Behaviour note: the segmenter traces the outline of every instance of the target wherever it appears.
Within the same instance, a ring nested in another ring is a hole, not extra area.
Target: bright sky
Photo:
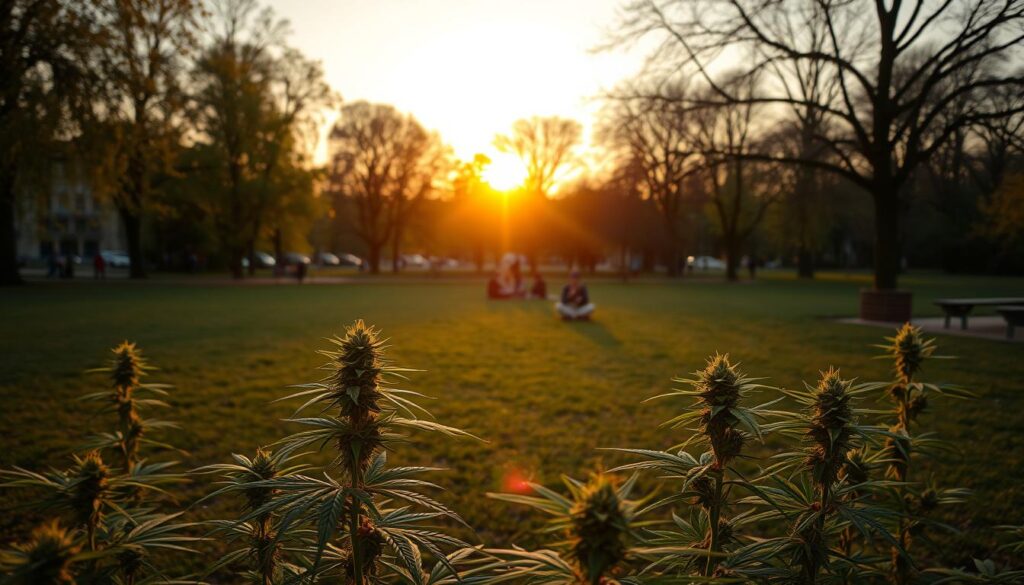
[[[639,70],[642,58],[621,51],[593,53],[589,50],[606,40],[605,31],[616,23],[616,13],[623,0],[268,0],[278,15],[292,21],[291,43],[312,58],[323,61],[328,82],[348,101],[365,100],[389,103],[413,114],[427,127],[438,131],[461,159],[482,151],[493,158],[495,167],[513,162],[496,155],[492,143],[495,134],[508,131],[515,119],[537,115],[557,115],[578,119],[589,131],[592,116],[600,106],[592,97]]]

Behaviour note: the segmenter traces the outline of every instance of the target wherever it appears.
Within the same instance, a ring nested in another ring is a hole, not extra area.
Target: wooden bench
[[[940,307],[945,313],[945,321],[944,326],[947,330],[950,326],[951,317],[959,317],[961,321],[961,329],[967,330],[967,317],[971,310],[976,306],[1013,306],[1024,305],[1024,298],[951,298],[949,299],[938,299],[934,301],[934,304]]]
[[[997,306],[995,310],[1003,316],[1007,324],[1007,339],[1014,339],[1015,326],[1020,325],[1024,325],[1024,305],[1016,305],[1014,306]]]

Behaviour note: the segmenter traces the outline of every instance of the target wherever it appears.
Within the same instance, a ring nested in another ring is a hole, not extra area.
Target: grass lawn
[[[107,360],[109,348],[124,338],[138,342],[159,370],[149,380],[173,384],[173,413],[160,416],[180,421],[183,429],[168,440],[190,452],[185,467],[227,460],[231,452],[249,452],[296,429],[283,421],[295,405],[270,403],[291,385],[319,379],[323,339],[360,317],[378,326],[392,341],[391,356],[398,365],[426,370],[413,375],[408,387],[438,397],[430,406],[438,420],[487,438],[486,444],[419,435],[392,458],[401,463],[430,463],[451,469],[437,479],[450,491],[442,496],[491,544],[534,544],[526,532],[537,516],[484,497],[518,474],[551,485],[564,473],[582,476],[599,465],[612,466],[620,460],[595,448],[609,446],[665,448],[686,438],[657,426],[683,405],[641,400],[672,387],[671,378],[700,368],[709,354],[728,351],[749,375],[769,378],[768,384],[791,386],[814,380],[819,370],[836,364],[846,376],[867,380],[887,378],[889,363],[872,358],[884,329],[835,323],[829,318],[855,315],[861,276],[825,275],[812,283],[777,277],[731,285],[708,279],[670,283],[592,283],[591,294],[598,306],[595,322],[566,324],[555,319],[549,302],[487,302],[480,282],[370,283],[310,286],[225,286],[202,281],[130,283],[47,283],[0,291],[1,395],[0,467],[65,465],[68,450],[92,430],[112,428],[112,421],[94,415],[75,399],[106,384],[104,378],[82,372]],[[942,554],[948,562],[968,562],[971,555],[984,556],[994,540],[984,527],[1024,521],[1024,346],[940,335],[940,352],[961,358],[930,363],[924,378],[969,386],[980,398],[971,402],[934,400],[924,423],[958,446],[963,455],[931,463],[917,477],[933,474],[942,484],[968,486],[977,492],[971,503],[946,517],[966,532]],[[955,278],[923,275],[904,278],[902,285],[913,290],[918,314],[937,314],[930,299],[951,296],[992,296],[1024,293],[1024,279]],[[0,539],[13,537],[22,530],[28,514],[8,511],[0,521]],[[195,511],[195,519],[230,513],[226,500]],[[189,487],[187,502],[210,490],[208,483]],[[770,439],[763,452],[781,450],[782,444]],[[16,500],[5,492],[4,507]]]

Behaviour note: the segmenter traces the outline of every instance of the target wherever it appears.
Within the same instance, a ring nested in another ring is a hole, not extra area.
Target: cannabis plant
[[[890,434],[884,449],[884,458],[887,463],[886,476],[896,481],[890,499],[901,513],[896,530],[900,547],[892,549],[890,574],[892,581],[898,585],[903,585],[912,581],[914,569],[908,562],[908,557],[899,551],[910,551],[915,535],[922,533],[931,522],[928,517],[937,506],[964,502],[971,492],[961,488],[944,488],[932,484],[912,481],[911,473],[914,456],[931,456],[950,453],[952,449],[932,433],[918,432],[915,427],[919,417],[926,411],[931,395],[944,395],[960,398],[970,398],[971,394],[955,386],[923,382],[917,379],[927,360],[938,358],[934,339],[925,338],[921,329],[906,322],[892,337],[886,337],[887,344],[878,346],[886,352],[881,356],[892,360],[894,379],[886,385],[888,398],[894,403],[890,415]]]
[[[3,582],[15,585],[74,585],[77,566],[100,558],[104,553],[83,552],[82,532],[63,528],[57,520],[51,520],[37,527],[26,542],[14,545],[13,549],[0,551],[0,574],[5,575]]]
[[[653,507],[672,506],[674,530],[656,531],[652,543],[666,550],[678,550],[678,555],[664,554],[656,562],[658,570],[686,574],[696,565],[704,576],[712,575],[724,554],[738,542],[736,535],[741,526],[753,520],[748,513],[729,518],[729,491],[735,474],[729,465],[743,454],[744,447],[752,439],[762,440],[762,420],[774,413],[768,409],[775,401],[752,406],[744,404],[753,393],[767,388],[741,373],[729,360],[728,355],[717,354],[709,358],[705,368],[694,373],[692,378],[674,380],[688,386],[650,399],[679,398],[691,401],[682,413],[663,424],[673,429],[681,428],[692,433],[687,440],[667,451],[653,451],[637,449],[615,449],[639,457],[640,461],[624,465],[613,470],[651,470],[681,482],[678,492],[656,503]],[[687,520],[675,513],[674,507],[680,503],[688,507]],[[705,445],[708,450],[696,456],[688,452],[687,447]]]
[[[178,428],[174,422],[144,419],[140,411],[144,408],[169,406],[160,398],[167,397],[168,384],[144,383],[140,381],[154,368],[148,364],[135,344],[125,341],[112,350],[114,356],[108,366],[88,371],[107,373],[110,381],[110,390],[88,394],[82,397],[83,401],[97,402],[103,405],[103,412],[116,412],[118,419],[117,431],[110,433],[103,433],[93,438],[87,446],[92,449],[115,448],[120,454],[124,468],[128,469],[139,461],[140,445],[144,443],[156,448],[175,449],[171,445],[153,440],[148,435],[154,431]]]
[[[293,551],[300,559],[305,578],[340,579],[359,585],[384,580],[389,575],[418,585],[429,581],[433,573],[424,571],[423,551],[431,555],[451,573],[456,572],[444,550],[465,548],[467,544],[442,532],[429,523],[446,517],[461,522],[455,513],[424,492],[438,486],[419,477],[436,469],[424,467],[387,467],[386,450],[408,439],[407,431],[435,431],[452,437],[471,437],[465,432],[421,417],[430,414],[415,401],[425,395],[396,387],[410,370],[395,367],[385,357],[386,343],[375,329],[360,320],[348,328],[344,336],[330,339],[335,348],[319,352],[327,357],[327,377],[282,399],[304,398],[305,402],[296,413],[319,407],[314,416],[289,419],[308,428],[281,440],[274,446],[282,458],[311,446],[319,450],[330,449],[335,456],[319,478],[297,473],[246,482],[243,493],[262,488],[270,500],[242,514],[239,523],[257,523],[274,517],[273,547],[285,539],[306,543]]]
[[[169,495],[165,488],[187,481],[184,476],[170,471],[176,462],[149,462],[140,456],[139,447],[143,442],[141,429],[146,428],[136,409],[142,405],[164,405],[160,400],[136,398],[135,391],[147,387],[138,381],[148,368],[133,345],[125,343],[115,349],[115,359],[110,368],[114,390],[87,396],[91,401],[101,396],[118,415],[120,430],[107,436],[113,439],[99,446],[92,440],[77,454],[73,454],[71,467],[38,472],[19,467],[0,471],[0,488],[31,490],[37,497],[26,505],[55,517],[35,531],[28,541],[2,553],[3,569],[14,581],[62,583],[75,581],[108,582],[137,585],[152,579],[169,579],[154,561],[153,551],[189,551],[188,546],[198,539],[187,534],[192,525],[178,521],[179,513],[158,513],[159,500]],[[116,448],[122,466],[112,465],[105,460],[98,446]],[[157,386],[147,390],[162,393],[162,388]]]
[[[559,535],[563,539],[552,545],[554,549],[527,551],[520,549],[496,549],[484,551],[499,561],[488,566],[489,572],[485,578],[489,583],[520,579],[531,583],[557,585],[595,585],[613,582],[627,570],[630,563],[646,552],[640,545],[640,525],[636,520],[642,502],[631,500],[630,494],[637,480],[637,474],[618,485],[610,475],[594,474],[586,483],[567,477],[562,478],[570,493],[567,497],[538,484],[528,484],[537,496],[510,494],[487,494],[492,498],[528,506],[551,515],[547,532]]]
[[[216,520],[211,523],[216,527],[212,534],[229,542],[243,541],[243,546],[224,555],[206,570],[208,574],[242,561],[249,567],[247,575],[252,582],[267,585],[285,581],[302,573],[302,568],[289,562],[285,555],[286,546],[301,546],[301,541],[291,543],[277,538],[280,515],[268,505],[279,492],[269,482],[297,474],[307,469],[309,465],[293,463],[294,454],[284,451],[275,452],[260,447],[252,458],[238,454],[232,454],[234,462],[206,466],[193,471],[198,474],[220,474],[222,487],[200,500],[197,504],[222,494],[236,494],[243,499],[243,508],[246,514],[256,514],[251,520],[243,522]]]
[[[798,390],[780,389],[803,408],[799,412],[781,413],[785,419],[765,426],[769,430],[799,440],[803,448],[776,455],[777,463],[765,470],[757,481],[743,482],[743,487],[754,494],[741,502],[760,506],[768,510],[759,518],[789,523],[788,533],[783,536],[758,540],[739,549],[728,559],[731,574],[805,585],[838,580],[845,574],[857,574],[861,578],[870,577],[873,560],[844,550],[851,528],[867,538],[879,538],[898,546],[883,524],[894,516],[889,509],[870,503],[870,496],[890,487],[889,482],[867,479],[862,451],[865,445],[877,444],[885,429],[859,423],[865,413],[855,407],[855,401],[876,389],[874,384],[855,384],[842,378],[837,369],[824,371],[816,386]]]

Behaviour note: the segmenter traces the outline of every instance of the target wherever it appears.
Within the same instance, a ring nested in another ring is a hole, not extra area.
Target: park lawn
[[[123,339],[137,341],[158,370],[149,380],[173,384],[173,411],[157,415],[179,421],[182,428],[167,440],[188,451],[183,468],[227,460],[231,452],[249,453],[296,429],[285,421],[296,404],[271,403],[296,384],[320,379],[324,339],[359,317],[380,327],[391,340],[390,354],[398,365],[421,369],[406,386],[437,397],[428,405],[439,421],[483,436],[487,444],[420,434],[390,458],[399,463],[429,463],[450,469],[436,479],[449,491],[441,496],[490,544],[537,544],[527,531],[540,520],[534,514],[484,497],[518,476],[551,485],[564,473],[577,476],[624,461],[599,447],[665,448],[685,440],[686,432],[661,429],[658,424],[683,408],[678,402],[640,402],[673,386],[671,379],[701,368],[707,355],[727,351],[746,373],[774,385],[797,386],[832,364],[862,381],[887,378],[890,364],[873,358],[885,329],[836,323],[832,318],[855,315],[862,275],[826,274],[809,283],[774,274],[753,283],[726,284],[715,279],[622,283],[601,280],[590,287],[599,312],[592,323],[563,323],[554,318],[549,302],[486,302],[482,282],[365,282],[343,285],[230,286],[204,280],[38,284],[0,291],[1,395],[0,467],[66,465],[69,450],[91,431],[111,428],[112,421],[91,412],[75,399],[106,384],[103,377],[82,372],[107,360],[109,348]],[[945,562],[962,563],[986,554],[995,541],[987,526],[1024,522],[1024,345],[940,335],[940,352],[960,359],[929,362],[924,377],[969,387],[979,396],[975,401],[934,400],[924,423],[957,446],[962,455],[927,464],[918,476],[975,489],[973,501],[945,517],[966,532],[957,539],[943,539]],[[915,291],[917,314],[937,315],[929,300],[944,296],[1020,295],[1024,290],[1024,279],[995,279],[922,275],[906,277],[902,285]],[[21,510],[0,516],[0,539],[20,535],[32,516]],[[195,520],[231,513],[231,501],[215,502],[192,510]],[[205,478],[187,489],[182,500],[188,504],[211,489]],[[779,452],[785,445],[770,438],[761,453]],[[11,505],[19,499],[3,493],[3,501]]]

